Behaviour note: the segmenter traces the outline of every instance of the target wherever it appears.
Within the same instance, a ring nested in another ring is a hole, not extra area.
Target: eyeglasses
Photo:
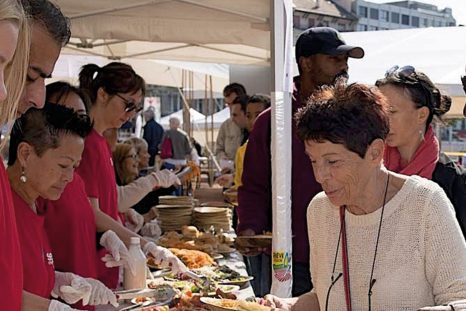
[[[135,111],[136,113],[140,112],[143,108],[143,107],[138,105],[134,102],[130,100],[129,100],[117,93],[115,95],[121,99],[122,99],[125,105],[125,112],[130,112]]]
[[[138,159],[138,155],[136,154],[133,154],[126,156],[125,159],[131,158],[134,159]]]

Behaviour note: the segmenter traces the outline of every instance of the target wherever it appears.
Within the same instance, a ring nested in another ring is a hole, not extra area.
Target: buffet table
[[[237,252],[232,253],[227,255],[223,258],[217,260],[218,265],[225,265],[234,270],[238,272],[243,276],[247,276],[246,268],[243,259],[242,255]],[[239,300],[245,300],[255,296],[252,288],[248,282],[246,286],[234,293]],[[123,309],[132,305],[130,302],[120,302],[120,307],[116,308],[110,305],[101,306],[97,306],[96,309],[98,311],[115,311]],[[162,281],[162,278],[156,278],[155,281]],[[131,309],[134,310],[140,310],[138,309]]]

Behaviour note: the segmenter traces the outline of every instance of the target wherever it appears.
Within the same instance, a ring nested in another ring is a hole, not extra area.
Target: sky
[[[440,9],[442,9],[449,6],[452,10],[453,16],[456,20],[458,26],[460,24],[466,25],[466,0],[416,0],[419,2],[427,3],[435,5]],[[396,2],[389,0],[370,0],[370,2],[381,3]]]

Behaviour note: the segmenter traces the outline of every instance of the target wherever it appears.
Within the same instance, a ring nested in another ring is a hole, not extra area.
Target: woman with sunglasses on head
[[[439,118],[450,109],[451,101],[449,97],[442,94],[439,90],[425,74],[415,70],[411,65],[400,68],[396,66],[389,70],[384,78],[377,81],[376,85],[388,100],[389,106],[390,131],[387,137],[384,158],[384,164],[389,170],[406,175],[418,175],[438,183],[443,189],[454,206],[460,226],[464,236],[466,233],[466,175],[456,164],[445,155],[441,153],[439,143],[431,124],[434,118]]]
[[[384,97],[377,89],[360,84],[327,86],[312,95],[307,105],[297,113],[297,131],[303,141],[317,181],[322,185],[323,191],[315,196],[310,203],[307,212],[307,219],[310,248],[310,262],[313,290],[297,298],[281,299],[273,296],[265,298],[277,307],[296,311],[359,310],[415,310],[430,305],[455,304],[466,297],[466,244],[462,236],[450,202],[441,188],[435,183],[418,176],[406,176],[388,171],[382,164],[386,138],[389,132],[388,106]]]
[[[124,198],[118,198],[115,175],[110,147],[102,134],[106,130],[112,128],[120,128],[122,124],[132,118],[141,108],[141,104],[145,91],[145,82],[128,64],[113,62],[102,67],[92,64],[84,65],[79,75],[80,88],[85,91],[90,98],[91,104],[89,112],[90,117],[93,122],[93,129],[86,139],[81,163],[77,170],[85,184],[87,195],[96,213],[100,210],[114,219],[123,222],[118,210],[124,205],[124,210],[128,211],[130,206],[127,202],[123,204]],[[157,246],[151,242],[140,241],[144,251],[154,257],[158,263],[170,264],[175,270],[182,270],[186,269],[175,256],[165,249]],[[104,249],[98,253],[98,270],[99,279],[110,288],[116,288],[118,283],[118,268],[108,269],[99,259],[107,254]],[[164,175],[159,178],[171,178]],[[159,180],[162,185],[166,180]]]

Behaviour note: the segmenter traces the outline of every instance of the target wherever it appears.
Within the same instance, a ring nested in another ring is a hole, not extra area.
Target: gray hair
[[[153,108],[151,107],[148,108],[148,109],[144,111],[144,116],[145,120],[151,120],[155,118],[155,112]]]

